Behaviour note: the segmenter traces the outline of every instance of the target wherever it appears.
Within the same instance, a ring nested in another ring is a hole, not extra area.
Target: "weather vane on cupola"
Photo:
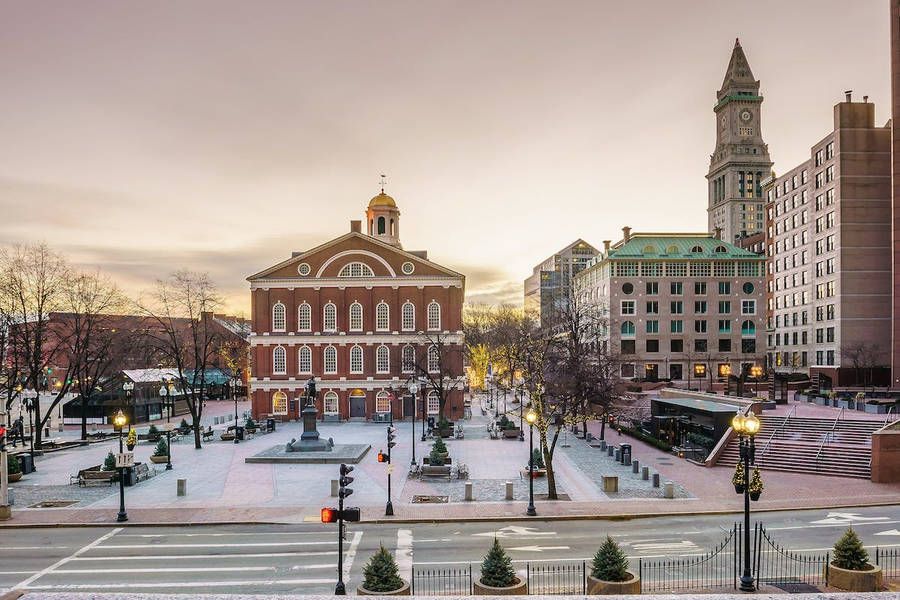
[[[383,172],[380,175],[380,182],[379,182],[381,190],[381,193],[384,194],[384,190],[386,183],[386,176]]]

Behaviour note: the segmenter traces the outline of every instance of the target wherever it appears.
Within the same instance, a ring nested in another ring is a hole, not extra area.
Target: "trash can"
[[[628,466],[631,464],[631,457],[632,449],[631,444],[627,443],[623,443],[620,445],[621,451],[621,456],[622,464]]]
[[[235,439],[240,440],[244,440],[244,433],[245,429],[241,426],[238,426],[234,428]]]
[[[274,432],[276,427],[274,418],[267,418],[266,423],[266,425],[267,431]]]
[[[27,453],[21,453],[17,455],[20,463],[21,472],[25,475],[34,471],[33,463],[33,459],[31,455]]]

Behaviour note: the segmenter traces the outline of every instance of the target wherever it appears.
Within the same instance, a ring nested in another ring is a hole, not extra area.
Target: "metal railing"
[[[573,595],[586,594],[586,563],[583,561],[579,563],[557,564],[538,563],[536,564],[526,563],[526,571],[527,591],[528,595]]]
[[[762,459],[767,452],[772,442],[776,437],[779,432],[783,430],[796,410],[797,406],[796,403],[790,410],[784,420],[777,426],[768,439],[762,450],[758,455],[758,459]]]
[[[473,594],[472,577],[472,569],[471,564],[463,568],[445,568],[413,569],[411,580],[411,594],[423,596],[465,596]]]
[[[712,550],[700,556],[682,559],[646,561],[639,558],[638,569],[642,592],[673,590],[691,590],[709,588],[731,587],[736,590],[741,562],[741,524],[735,523],[722,542]]]
[[[900,548],[891,548],[883,549],[876,547],[875,552],[875,564],[882,568],[883,578],[888,579],[900,578]]]
[[[828,441],[832,441],[839,421],[841,418],[845,409],[841,408],[832,426],[831,430],[825,433],[817,451],[815,458],[815,470],[818,471],[821,452]]]
[[[898,404],[892,404],[888,409],[883,426],[884,427],[885,427],[889,424],[890,420],[890,415],[894,408],[897,408]]]
[[[828,586],[828,566],[830,562],[829,553],[821,554],[809,554],[787,550],[772,539],[762,524],[757,522],[754,529],[754,574],[758,584],[767,584],[780,586],[791,585],[803,585],[807,586],[822,585]]]

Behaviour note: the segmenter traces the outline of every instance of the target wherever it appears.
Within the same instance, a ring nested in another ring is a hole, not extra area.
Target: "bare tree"
[[[218,328],[213,324],[213,314],[222,304],[215,286],[207,274],[182,270],[175,272],[168,280],[160,280],[147,301],[141,303],[140,309],[152,323],[145,336],[163,366],[173,369],[177,374],[177,383],[182,388],[192,420],[196,449],[201,448],[201,421],[203,406],[209,384],[207,380],[207,370],[218,359],[218,348],[221,341]]]
[[[844,346],[841,350],[842,359],[843,358],[852,364],[856,374],[856,379],[858,384],[861,378],[864,389],[872,383],[872,371],[878,366],[881,349],[878,344],[861,341]]]
[[[456,341],[454,334],[435,331],[418,332],[420,350],[415,353],[415,359],[412,363],[406,362],[403,366],[406,371],[412,371],[423,381],[426,388],[435,392],[439,400],[439,421],[443,421],[445,417],[445,405],[453,389],[459,389],[463,382],[463,378],[461,374],[462,356],[464,351],[461,342]],[[405,360],[401,352],[401,361]]]

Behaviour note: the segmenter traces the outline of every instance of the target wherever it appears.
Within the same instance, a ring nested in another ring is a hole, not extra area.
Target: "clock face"
[[[744,122],[749,122],[752,118],[752,113],[748,110],[743,110],[740,115],[741,120]]]

